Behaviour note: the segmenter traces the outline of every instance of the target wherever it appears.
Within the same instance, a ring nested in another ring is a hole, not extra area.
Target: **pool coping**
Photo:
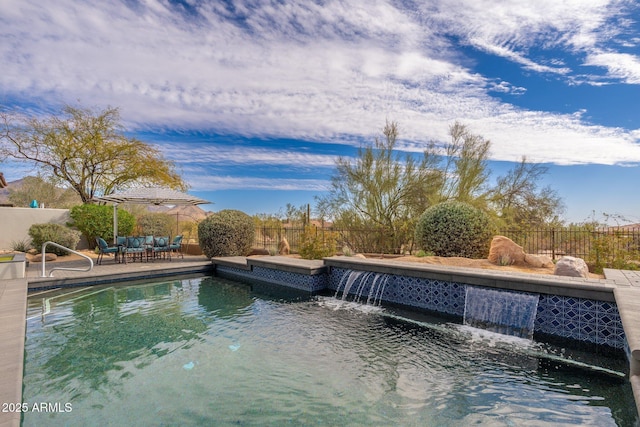
[[[373,259],[362,259],[346,257],[331,257],[325,259],[325,265],[332,267],[371,271],[378,273],[416,277],[463,283],[472,285],[513,290],[517,291],[550,294],[580,298],[594,299],[611,302],[615,301],[613,290],[620,286],[630,286],[628,282],[620,279],[593,279],[547,275],[473,268],[423,264],[413,262],[393,261]]]
[[[249,271],[255,266],[279,270],[298,274],[311,275],[326,273],[328,268],[324,260],[308,260],[283,256],[255,257],[248,257],[237,256],[233,257],[213,257],[211,262],[215,265],[220,265],[239,269]]]
[[[0,385],[0,404],[22,403],[22,382],[24,363],[24,352],[26,328],[27,282],[25,278],[12,279],[0,280],[0,322],[3,326],[0,330],[0,341],[2,345],[0,352],[0,377],[2,381]],[[0,427],[19,426],[21,419],[21,412],[0,412]]]

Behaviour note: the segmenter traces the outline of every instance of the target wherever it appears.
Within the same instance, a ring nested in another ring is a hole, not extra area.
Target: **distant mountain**
[[[179,215],[180,219],[185,221],[190,220],[196,221],[200,221],[208,216],[208,212],[204,210],[198,206],[190,206],[192,205],[183,206],[177,205],[172,207],[168,206],[158,205],[148,205],[147,210],[151,212],[163,213],[171,215]]]
[[[0,205],[6,205],[10,204],[9,199],[9,189],[18,189],[22,187],[24,179],[20,179],[13,181],[7,182],[7,187],[3,188],[0,189]]]

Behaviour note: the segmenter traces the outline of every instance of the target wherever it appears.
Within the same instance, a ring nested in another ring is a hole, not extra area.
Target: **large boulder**
[[[57,260],[57,255],[53,253],[46,253],[45,256],[45,262],[48,262]],[[42,253],[38,254],[37,254],[32,257],[31,261],[35,263],[39,263],[42,262]]]
[[[577,277],[581,277],[588,278],[589,274],[588,267],[586,263],[583,259],[569,256],[564,256],[558,260],[555,266],[554,275],[562,276]]]
[[[554,265],[552,260],[549,256],[543,255],[525,254],[525,258],[524,260],[526,264],[532,267],[537,268],[542,268],[553,267]]]
[[[282,237],[281,241],[279,243],[278,247],[278,251],[279,255],[289,255],[290,251],[290,247],[288,242],[286,238]]]
[[[523,264],[525,260],[525,253],[522,247],[518,245],[510,239],[504,236],[494,236],[491,242],[488,259],[492,263],[498,265],[502,265]]]

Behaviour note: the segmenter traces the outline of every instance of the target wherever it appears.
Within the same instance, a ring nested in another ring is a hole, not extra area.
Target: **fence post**
[[[556,251],[555,236],[555,232],[556,232],[555,228],[552,228],[551,231],[551,237],[552,255],[552,260],[555,260],[556,258]]]
[[[263,225],[263,248],[266,248],[266,227],[267,226]]]

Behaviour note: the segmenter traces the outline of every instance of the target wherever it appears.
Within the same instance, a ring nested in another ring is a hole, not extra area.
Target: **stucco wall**
[[[64,225],[70,220],[69,209],[28,208],[6,207],[0,207],[0,250],[8,250],[12,249],[12,242],[17,242],[29,239],[28,230],[32,224],[51,223],[56,223]],[[78,245],[78,248],[86,248],[87,244],[82,238]]]

